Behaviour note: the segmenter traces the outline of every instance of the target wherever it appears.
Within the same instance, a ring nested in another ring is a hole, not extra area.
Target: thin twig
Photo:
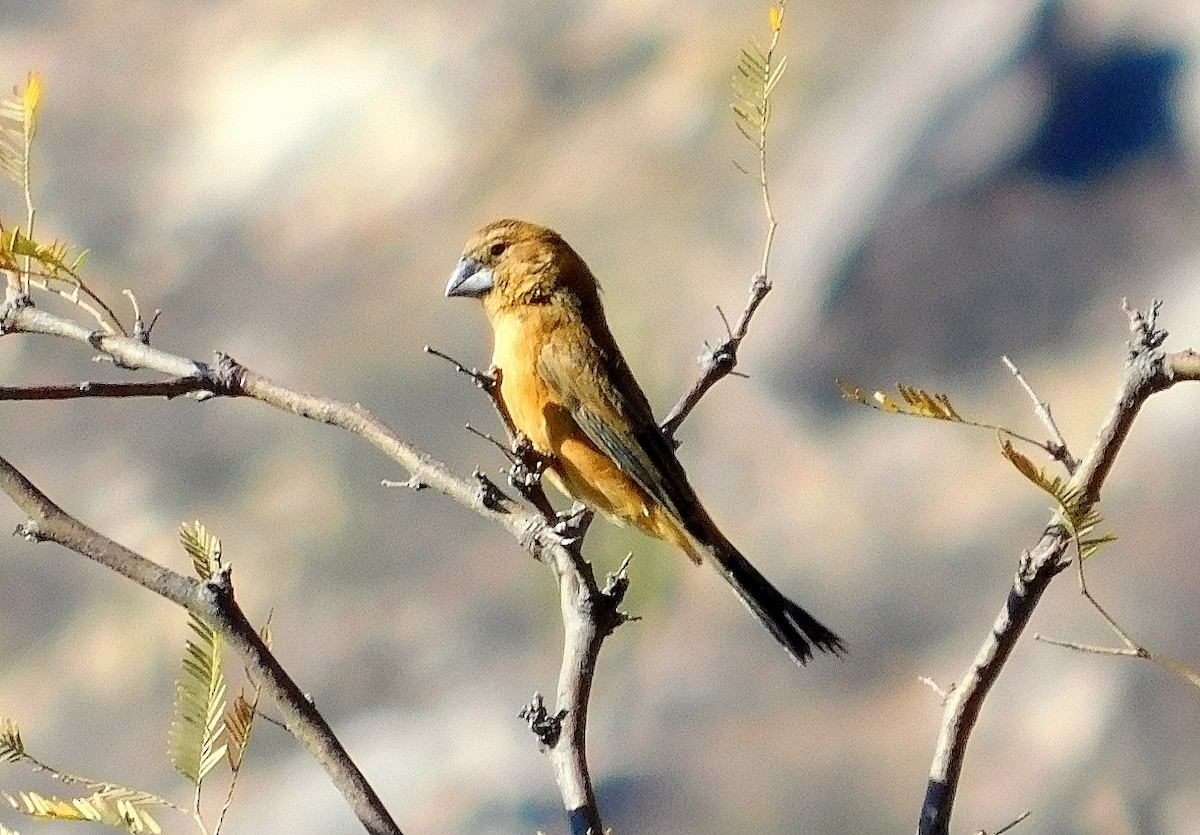
[[[497,381],[494,376],[480,371],[476,368],[468,368],[452,357],[426,344],[423,349],[425,353],[442,359],[452,364],[457,371],[472,379],[478,387],[490,392],[496,387]]]
[[[42,77],[31,72],[27,78],[27,83],[21,97],[24,108],[23,135],[23,148],[21,174],[21,183],[26,211],[26,237],[32,241],[36,216],[32,193],[32,148],[37,129],[39,102],[42,86]],[[31,256],[27,254],[24,259],[20,287],[23,292],[28,292],[32,263]]]
[[[759,273],[765,280],[769,273],[769,262],[775,234],[778,226],[771,204],[767,168],[767,143],[771,109],[770,91],[769,86],[772,75],[782,71],[782,67],[777,69],[773,61],[780,35],[786,2],[781,0],[772,19],[772,36],[767,50],[762,82],[764,86],[764,91],[758,139],[758,169],[759,183],[766,223],[766,230]]]
[[[943,706],[957,687],[953,682],[946,688],[942,688],[935,680],[927,676],[918,676],[918,682],[924,685],[938,695]]]
[[[1025,811],[1012,821],[999,829],[991,835],[1002,835],[1010,830],[1031,816],[1031,811]],[[987,835],[987,833],[981,833],[981,835]]]
[[[728,336],[714,347],[706,349],[699,359],[702,374],[671,410],[661,424],[662,433],[672,442],[676,442],[675,436],[679,428],[708,390],[716,383],[733,372],[737,364],[737,355],[742,341],[746,337],[751,319],[761,303],[772,287],[765,274],[759,273],[751,282],[748,299],[735,327],[730,332],[726,321]]]
[[[1087,586],[1084,568],[1084,560],[1080,558],[1077,562],[1077,572],[1080,593],[1087,599],[1127,648],[1137,649],[1140,647],[1106,610],[1092,594]]]
[[[534,448],[514,424],[501,395],[502,375],[500,369],[493,369],[486,374],[474,368],[468,368],[447,354],[426,345],[423,351],[452,363],[457,371],[472,379],[478,388],[486,392],[510,439],[508,449],[491,435],[468,425],[467,430],[498,447],[511,464],[507,476],[509,484],[516,490],[549,521],[556,521],[556,513],[541,485],[541,475],[545,471],[547,462]]]
[[[761,78],[754,79],[761,85],[761,99],[757,111],[756,135],[751,136],[741,121],[735,121],[736,126],[755,146],[757,153],[757,176],[766,227],[759,269],[751,281],[749,298],[735,328],[731,330],[723,312],[718,306],[718,312],[725,325],[727,337],[713,348],[708,347],[699,358],[701,374],[689,391],[684,394],[659,425],[669,441],[678,446],[677,432],[684,421],[706,393],[716,382],[735,372],[740,344],[745,337],[753,315],[771,289],[769,262],[778,225],[771,202],[767,162],[768,134],[771,112],[771,90],[783,70],[786,56],[777,64],[774,60],[779,41],[787,0],[781,0],[771,11],[772,35],[765,53]],[[734,113],[742,113],[735,104]]]
[[[1133,638],[1099,602],[1087,586],[1084,574],[1082,561],[1078,562],[1080,591],[1122,642],[1123,647],[1107,647],[1053,638],[1034,633],[1034,639],[1052,645],[1087,653],[1107,656],[1144,658],[1183,678],[1196,687],[1200,687],[1200,672],[1182,661],[1153,651]]]
[[[1027,381],[1020,370],[1006,354],[1002,360],[1034,403],[1035,412],[1051,434],[1052,440],[1046,447],[1053,457],[1063,463],[1069,474],[1073,474],[1078,467],[1078,460],[1071,455],[1064,437],[1052,416],[1049,404],[1038,396],[1032,387]]]
[[[1111,656],[1138,657],[1149,657],[1147,653],[1138,647],[1107,647],[1058,639],[1035,633],[1034,639],[1047,644],[1092,654]]]

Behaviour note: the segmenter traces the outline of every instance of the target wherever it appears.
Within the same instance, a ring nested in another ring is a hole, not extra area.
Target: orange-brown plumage
[[[554,231],[522,221],[502,220],[490,223],[470,238],[446,294],[480,297],[494,334],[493,367],[500,370],[500,398],[514,425],[548,461],[547,475],[563,492],[609,517],[681,548],[694,562],[712,561],[747,605],[800,664],[811,655],[808,640],[827,651],[840,652],[843,646],[836,636],[771,585],[721,534],[695,495],[669,441],[661,433],[650,406],[613,339],[599,299],[599,285],[582,259]]]

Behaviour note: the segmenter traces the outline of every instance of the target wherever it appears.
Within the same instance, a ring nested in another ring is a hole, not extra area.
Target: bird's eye
[[[499,257],[507,249],[508,245],[506,242],[498,242],[491,245],[490,250],[490,254],[494,257]]]

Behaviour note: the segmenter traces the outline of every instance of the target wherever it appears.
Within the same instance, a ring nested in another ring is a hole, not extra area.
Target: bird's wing
[[[538,371],[561,406],[569,411],[586,436],[638,484],[643,490],[680,520],[685,522],[695,515],[698,502],[670,443],[662,433],[653,416],[650,405],[623,359],[616,351],[602,351],[590,340],[573,339],[570,334],[561,331],[546,342],[539,356]]]

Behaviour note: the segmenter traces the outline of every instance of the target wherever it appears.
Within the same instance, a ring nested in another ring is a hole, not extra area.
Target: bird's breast
[[[554,455],[550,422],[554,417],[556,398],[538,371],[539,358],[548,334],[527,316],[509,315],[496,317],[493,323],[495,339],[492,364],[501,374],[500,394],[506,410],[516,429],[528,437],[535,449],[546,455]]]

